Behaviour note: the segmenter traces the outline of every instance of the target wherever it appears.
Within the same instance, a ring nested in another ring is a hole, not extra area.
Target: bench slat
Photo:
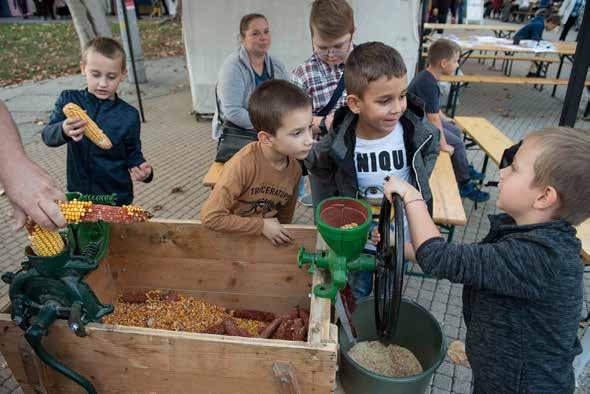
[[[458,188],[450,157],[447,152],[441,152],[437,160],[429,181],[433,196],[433,216],[434,222],[438,224],[455,225],[465,225],[467,221],[465,212]]]
[[[457,125],[483,149],[490,158],[492,160],[498,165],[499,165],[504,150],[514,144],[511,139],[507,137],[486,119],[479,117],[464,117],[458,116],[454,118]]]
[[[457,76],[459,75],[447,76],[444,75],[439,78],[439,81],[455,83],[490,83],[505,84],[528,85],[567,85],[569,81],[568,79],[538,78],[520,77],[497,76],[489,75],[467,75]],[[585,81],[585,86],[590,86],[590,80]]]
[[[220,177],[223,169],[223,163],[214,162],[210,167],[207,173],[204,177],[202,182],[204,186],[213,188]]]

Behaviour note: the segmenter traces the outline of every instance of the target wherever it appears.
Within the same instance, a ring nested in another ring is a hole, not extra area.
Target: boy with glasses
[[[346,99],[343,76],[345,62],[353,48],[353,36],[355,29],[352,7],[344,0],[315,0],[312,5],[310,16],[310,26],[313,54],[302,64],[296,67],[292,72],[292,82],[298,86],[311,97],[313,114],[312,127],[315,136],[323,135],[331,128],[334,112],[339,108],[345,105]],[[303,180],[300,189],[300,202],[305,205],[312,206],[311,195],[303,195]]]

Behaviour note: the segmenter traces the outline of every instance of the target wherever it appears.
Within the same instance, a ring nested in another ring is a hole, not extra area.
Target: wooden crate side
[[[115,302],[118,296],[115,281],[114,281],[110,263],[108,258],[101,260],[98,268],[87,275],[85,279],[86,283],[91,287],[93,291],[99,299],[102,304],[111,304]]]
[[[22,353],[22,348],[24,339],[22,330],[11,321],[10,314],[0,313],[0,352],[4,357],[13,375],[25,393],[36,393],[35,383],[39,380],[39,376],[34,376],[36,372],[34,365],[35,360]]]
[[[134,257],[148,256],[155,257],[199,258],[223,260],[236,260],[263,263],[282,263],[296,264],[296,258],[299,247],[303,245],[309,250],[313,250],[316,243],[316,230],[314,226],[294,225],[285,225],[295,238],[294,243],[286,247],[273,247],[264,236],[247,236],[239,234],[212,232],[208,230],[197,221],[179,221],[153,220],[149,222],[133,225],[111,225],[110,256],[127,255],[132,251]]]
[[[303,393],[331,393],[334,382],[336,367],[336,344],[330,343],[313,346],[303,342],[282,341],[253,338],[242,338],[94,324],[87,326],[88,337],[76,338],[67,328],[64,322],[58,322],[51,328],[49,337],[45,339],[45,345],[50,353],[60,360],[65,360],[68,366],[92,380],[99,392],[208,392],[223,393],[248,392],[250,386],[257,393],[276,393],[272,368],[274,361],[288,362],[293,369]],[[50,382],[49,392],[72,392],[77,390],[74,384],[46,367]]]
[[[278,296],[297,296],[309,294],[312,278],[305,270],[299,269],[295,260],[289,264],[207,259],[199,258],[182,258],[142,256],[111,256],[111,270],[118,287],[144,287],[158,288],[163,285],[173,289],[191,289],[205,291],[210,291]]]

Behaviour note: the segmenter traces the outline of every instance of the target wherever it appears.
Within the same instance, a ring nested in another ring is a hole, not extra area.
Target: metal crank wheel
[[[395,234],[393,245],[390,240],[391,208],[391,203],[384,197],[381,206],[379,225],[380,241],[377,247],[374,296],[375,320],[379,340],[385,344],[391,343],[394,338],[400,309],[402,294],[404,257],[403,212],[403,206],[401,197],[393,193]]]

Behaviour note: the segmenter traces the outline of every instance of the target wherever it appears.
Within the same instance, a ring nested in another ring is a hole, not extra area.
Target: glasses
[[[331,47],[327,50],[317,50],[313,47],[313,53],[320,57],[329,57],[330,55],[336,57],[343,57],[349,54],[352,50],[352,36],[349,42],[348,41],[347,49],[338,48],[346,45],[345,43],[334,46],[336,47]]]
[[[504,150],[500,163],[499,168],[502,169],[507,167],[511,165],[517,152],[521,146],[523,142],[522,139],[520,142]]]

